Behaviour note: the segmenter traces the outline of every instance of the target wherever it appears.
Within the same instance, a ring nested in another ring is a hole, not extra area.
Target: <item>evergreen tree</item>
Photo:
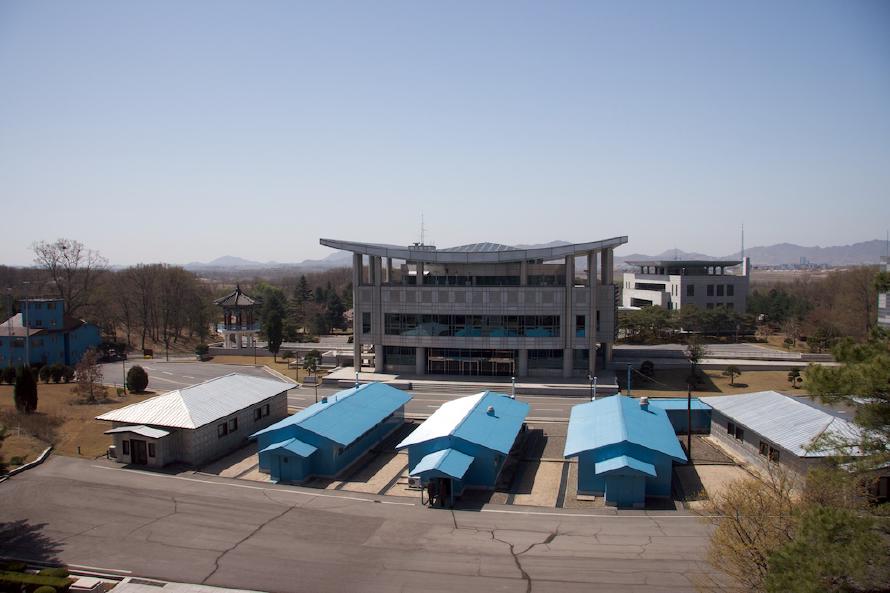
[[[22,413],[32,413],[37,410],[38,398],[37,391],[38,387],[32,370],[27,366],[21,366],[18,370],[16,377],[14,388],[14,401],[16,409]]]
[[[138,365],[135,365],[128,370],[126,377],[128,386],[131,392],[138,393],[144,392],[148,385],[149,379],[148,375],[144,368]]]
[[[344,316],[346,309],[342,301],[335,290],[329,291],[326,303],[325,317],[328,327],[334,329],[345,329],[346,323]]]
[[[268,348],[276,358],[282,342],[284,333],[284,321],[287,314],[287,300],[285,294],[280,289],[270,286],[265,288],[259,316],[263,332],[267,338]]]

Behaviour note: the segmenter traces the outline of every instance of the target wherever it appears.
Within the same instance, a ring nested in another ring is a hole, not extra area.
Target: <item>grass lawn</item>
[[[0,384],[0,420],[12,437],[7,438],[0,449],[0,453],[7,462],[14,456],[24,457],[28,461],[33,460],[51,441],[55,446],[55,452],[76,457],[80,446],[82,457],[93,458],[103,455],[112,441],[111,437],[102,433],[112,427],[110,423],[97,421],[94,417],[111,410],[155,396],[153,392],[137,395],[130,394],[122,398],[115,397],[111,389],[107,389],[107,400],[98,404],[81,404],[72,392],[73,384],[48,384],[40,383],[38,387],[38,405],[36,414],[23,415],[16,413],[13,399],[13,386]]]
[[[301,368],[297,369],[288,369],[286,359],[278,358],[277,362],[273,360],[273,357],[266,357],[260,356],[256,358],[256,365],[266,366],[281,373],[290,378],[301,382],[310,374]],[[209,362],[221,364],[254,365],[254,357],[251,355],[247,356],[227,355],[220,355],[212,357]],[[318,374],[322,378],[328,372],[320,370]],[[298,377],[294,374],[297,373]]]
[[[787,371],[746,371],[735,377],[734,385],[729,385],[729,377],[723,376],[720,369],[700,371],[704,376],[704,381],[693,389],[693,395],[710,395],[743,393],[772,390],[791,395],[805,395],[809,392],[804,388],[794,389],[787,379]],[[686,380],[689,374],[688,369],[664,369],[657,370],[653,381],[646,381],[635,372],[632,378],[632,395],[637,396],[644,395],[658,397],[676,397],[685,395],[687,391]],[[625,374],[618,372],[622,387],[625,381]]]

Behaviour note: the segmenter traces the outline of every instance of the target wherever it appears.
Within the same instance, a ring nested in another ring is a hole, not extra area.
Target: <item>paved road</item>
[[[128,369],[132,364],[140,364],[149,374],[149,389],[160,392],[176,389],[234,372],[268,378],[273,376],[263,368],[192,361],[188,362],[167,362],[155,360],[142,361],[128,360],[126,364]],[[573,405],[584,402],[587,398],[546,396],[534,397],[521,396],[517,398],[532,405],[531,416],[559,420],[566,420]],[[421,415],[430,414],[443,403],[460,396],[435,391],[427,392],[415,389],[413,399],[406,408],[407,413]],[[289,394],[289,405],[296,407],[304,407],[315,402],[315,389],[312,385],[292,390]],[[123,375],[122,363],[103,364],[103,375],[106,382],[119,384]],[[340,389],[323,386],[318,387],[318,397],[335,393]]]
[[[404,590],[483,592],[573,591],[678,593],[695,591],[695,581],[708,578],[710,570],[703,560],[709,527],[698,517],[671,512],[552,512],[511,507],[486,506],[479,510],[455,511],[423,508],[411,499],[355,495],[235,481],[190,474],[175,476],[128,470],[108,463],[53,457],[47,463],[0,484],[0,554],[35,560],[55,559],[71,564],[116,570],[120,574],[277,592],[399,591]]]
[[[143,367],[149,375],[149,389],[158,393],[181,388],[235,372],[266,378],[273,378],[271,374],[263,368],[250,365],[241,366],[192,361],[168,362],[157,360],[130,359],[123,362],[101,364],[105,382],[121,384],[125,373],[124,368],[128,369],[137,364]]]

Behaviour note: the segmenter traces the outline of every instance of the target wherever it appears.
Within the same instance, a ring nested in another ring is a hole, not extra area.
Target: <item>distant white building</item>
[[[228,375],[177,390],[102,414],[96,419],[112,423],[112,428],[105,433],[113,435],[115,458],[120,463],[158,467],[177,462],[193,466],[199,466],[223,456],[244,445],[251,434],[287,416],[287,391],[294,385],[280,381],[232,373]]]
[[[750,271],[750,259],[742,260],[671,260],[627,261],[628,264],[638,267],[639,271],[624,273],[622,288],[622,307],[658,306],[670,310],[677,310],[693,305],[701,309],[711,309],[721,307],[742,313],[746,310]]]

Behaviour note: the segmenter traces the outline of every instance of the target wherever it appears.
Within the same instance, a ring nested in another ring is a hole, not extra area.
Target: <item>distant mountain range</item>
[[[887,243],[883,240],[873,240],[849,245],[821,247],[817,246],[808,247],[787,243],[747,248],[746,254],[755,266],[768,266],[796,265],[802,262],[834,266],[876,264],[887,254]],[[229,255],[223,256],[208,262],[192,262],[185,265],[186,269],[194,271],[215,271],[227,269],[250,270],[297,268],[312,270],[322,270],[351,265],[351,254],[343,251],[336,251],[321,259],[307,259],[299,262],[285,263],[272,261],[260,262]],[[686,259],[739,259],[739,252],[722,256],[711,256],[707,254],[671,249],[655,255],[638,254],[615,255],[615,264],[620,265],[629,260]],[[558,246],[569,244],[565,241],[553,241],[548,243],[515,246],[524,249]]]

